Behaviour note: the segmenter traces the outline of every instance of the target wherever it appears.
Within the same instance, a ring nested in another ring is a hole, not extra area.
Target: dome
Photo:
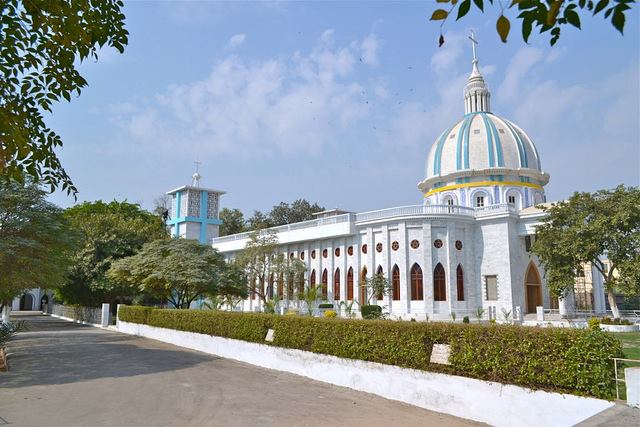
[[[495,203],[500,203],[512,193],[518,193],[523,200],[520,206],[525,207],[540,200],[544,200],[543,187],[549,180],[549,175],[542,170],[539,154],[534,144],[527,134],[517,125],[492,113],[490,109],[490,91],[479,69],[475,49],[476,42],[472,33],[473,51],[472,71],[463,92],[465,115],[436,139],[429,152],[426,163],[425,179],[417,185],[425,197],[425,203],[441,203],[446,192],[450,192],[447,197],[455,198],[462,204],[473,204],[467,195],[474,192],[473,187],[483,187],[488,199]],[[463,189],[470,189],[466,193]]]
[[[476,175],[517,175],[526,176],[543,180],[540,159],[534,144],[522,129],[513,123],[489,112],[470,112],[455,124],[440,135],[433,145],[427,158],[425,176],[427,181],[448,180],[444,177],[450,177]]]

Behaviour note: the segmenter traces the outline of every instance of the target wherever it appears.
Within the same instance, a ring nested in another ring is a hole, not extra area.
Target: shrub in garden
[[[612,319],[608,317],[603,317],[605,318],[600,319],[600,324],[609,325],[632,325],[633,323],[626,319],[616,318]]]
[[[464,322],[462,323],[469,324],[470,322],[469,316],[464,316],[462,321]]]
[[[362,305],[361,308],[361,313],[363,318],[366,319],[379,319],[382,315],[382,307],[381,307],[377,305]]]
[[[588,328],[591,330],[600,330],[600,319],[596,318],[597,317],[593,317],[588,319]]]
[[[324,317],[330,318],[334,318],[337,317],[337,313],[335,311],[331,310],[328,310],[324,312]]]
[[[621,344],[616,338],[604,332],[569,328],[538,328],[510,325],[431,322],[400,322],[365,320],[313,318],[306,316],[281,316],[253,313],[241,313],[189,310],[169,310],[134,307],[120,307],[120,320],[130,322],[143,319],[148,325],[237,339],[265,344],[264,338],[270,328],[275,331],[273,343],[269,345],[429,371],[433,371],[534,388],[611,398],[615,397],[615,386],[612,357],[622,357]],[[450,365],[431,364],[429,359],[435,343],[451,345]]]

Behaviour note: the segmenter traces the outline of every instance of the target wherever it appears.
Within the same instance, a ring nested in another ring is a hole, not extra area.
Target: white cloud
[[[362,62],[368,65],[375,66],[379,64],[378,52],[379,46],[379,42],[377,38],[374,34],[370,34],[363,40],[360,46],[361,50],[361,56]]]
[[[360,42],[355,46],[334,46],[333,29],[323,33],[314,49],[308,53],[295,52],[290,58],[279,58],[260,61],[247,61],[236,55],[232,55],[216,63],[207,77],[193,82],[174,84],[155,96],[154,102],[138,103],[121,103],[112,107],[112,113],[119,116],[117,120],[134,141],[160,149],[170,150],[177,144],[203,153],[211,153],[227,151],[270,154],[277,152],[290,154],[319,152],[324,145],[339,140],[338,136],[369,114],[369,105],[362,101],[361,93],[366,89],[355,78],[354,66],[360,55]]]
[[[238,47],[243,44],[246,38],[246,34],[242,33],[238,34],[236,34],[231,37],[230,38],[227,43],[226,47],[229,49],[234,49]]]

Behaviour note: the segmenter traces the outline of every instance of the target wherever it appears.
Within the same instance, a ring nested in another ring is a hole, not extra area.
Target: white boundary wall
[[[375,363],[341,358],[298,350],[288,349],[195,333],[179,331],[126,322],[118,321],[118,332],[141,336],[266,368],[284,371],[336,385],[374,394],[434,411],[482,422],[497,426],[571,426],[615,405],[610,401],[542,391],[536,391],[516,386]]]

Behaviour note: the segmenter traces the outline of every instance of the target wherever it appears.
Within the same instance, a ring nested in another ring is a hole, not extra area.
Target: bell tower
[[[226,192],[214,189],[200,187],[201,176],[198,170],[199,162],[196,162],[196,171],[193,175],[191,185],[184,185],[166,193],[171,199],[170,217],[167,221],[171,237],[175,237],[198,240],[203,244],[212,244],[212,239],[219,236],[219,226],[223,223],[219,218],[219,208],[220,196]]]

